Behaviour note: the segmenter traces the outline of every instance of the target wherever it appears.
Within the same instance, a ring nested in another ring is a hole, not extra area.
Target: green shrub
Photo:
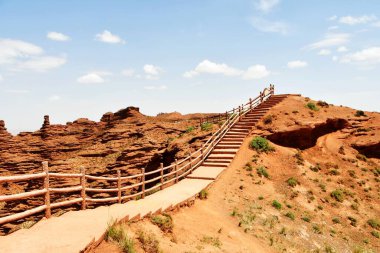
[[[192,126],[191,126],[186,129],[186,133],[188,133],[192,132],[195,128]]]
[[[367,157],[366,156],[361,154],[357,154],[356,157],[357,159],[363,161],[367,161]]]
[[[380,233],[377,231],[372,231],[371,233],[374,237],[379,238],[380,238]]]
[[[201,128],[202,131],[211,131],[213,127],[213,124],[209,122],[204,122],[206,123],[202,123]]]
[[[371,226],[372,228],[376,229],[380,229],[380,221],[376,219],[369,219],[367,222],[367,224]]]
[[[321,228],[316,224],[313,224],[312,228],[314,233],[318,234],[322,234]]]
[[[310,166],[310,170],[312,170],[314,172],[319,172],[321,169],[319,164],[317,162],[316,166]]]
[[[276,200],[273,200],[272,205],[272,206],[278,210],[280,210],[282,208],[282,204]]]
[[[330,196],[336,200],[336,201],[343,202],[344,198],[344,194],[342,190],[338,189],[333,191],[332,191],[330,195],[332,195]]]
[[[141,230],[136,233],[138,234],[137,239],[140,241],[142,249],[145,251],[143,252],[156,253],[160,253],[161,251],[159,247],[159,243],[158,241],[152,233],[147,233]]]
[[[269,178],[269,174],[264,166],[261,166],[257,168],[257,174],[262,177]]]
[[[294,178],[292,177],[290,178],[286,181],[289,186],[294,187],[298,184],[300,183]]]
[[[320,109],[316,106],[316,104],[312,102],[308,102],[306,105],[306,107],[310,109],[310,110],[317,111]]]
[[[336,224],[340,224],[340,219],[337,217],[335,217],[331,220]]]
[[[172,232],[173,228],[174,227],[172,217],[168,214],[164,213],[161,215],[157,215],[152,217],[151,219],[152,223],[156,224],[163,232]]]
[[[117,243],[122,250],[123,252],[130,253],[134,253],[136,252],[133,239],[129,237],[128,236],[125,230],[125,226],[123,225],[115,224],[114,220],[113,222],[109,222],[108,227],[106,233],[106,241],[113,241]]]
[[[207,199],[208,197],[208,191],[205,189],[203,189],[199,194],[199,198],[202,199]]]
[[[358,109],[355,113],[355,116],[358,117],[366,116],[367,115],[363,112],[365,111],[359,110]]]
[[[274,148],[271,146],[266,138],[260,137],[259,136],[254,138],[253,138],[249,144],[250,148],[254,149],[259,152],[267,152],[274,151]]]
[[[310,222],[311,220],[312,219],[308,216],[302,216],[301,219],[306,222]]]
[[[295,214],[291,212],[289,212],[285,214],[285,216],[292,220],[295,220]]]
[[[355,227],[357,226],[357,219],[351,216],[346,217],[348,218],[349,221],[350,219],[350,224]]]
[[[218,237],[207,236],[203,236],[203,238],[201,240],[202,243],[208,244],[218,248],[221,248],[222,244]]]

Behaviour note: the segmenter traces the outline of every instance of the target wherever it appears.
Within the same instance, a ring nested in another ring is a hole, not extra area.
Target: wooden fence
[[[77,204],[81,204],[81,209],[85,209],[89,203],[121,203],[139,197],[143,198],[154,191],[161,190],[167,186],[176,183],[188,175],[204,161],[218,143],[235,123],[239,121],[241,117],[270,97],[274,92],[274,86],[270,85],[269,89],[265,88],[256,99],[249,99],[249,102],[220,115],[214,116],[214,118],[224,122],[221,126],[199,149],[180,161],[176,159],[174,163],[168,166],[164,167],[162,163],[158,169],[147,172],[143,168],[139,174],[128,176],[122,176],[119,169],[115,177],[107,177],[88,175],[83,167],[80,169],[80,173],[57,173],[49,172],[48,162],[42,162],[42,172],[34,174],[7,176],[0,176],[0,183],[4,183],[34,180],[38,179],[43,180],[43,189],[35,190],[27,192],[7,195],[0,195],[0,202],[17,201],[31,197],[44,196],[44,204],[25,211],[0,218],[0,225],[19,220],[44,211],[46,219],[51,217],[51,209]],[[80,179],[80,184],[72,187],[56,188],[50,187],[50,182],[52,178],[76,178]],[[102,188],[92,188],[87,185],[88,180],[96,181],[101,180],[117,182],[117,187],[101,189]],[[54,203],[50,201],[51,194],[74,193],[80,193],[80,197],[70,199]],[[100,198],[90,198],[88,193],[111,193],[115,195],[114,197]],[[139,187],[139,192],[132,193],[131,189]],[[159,175],[150,179],[146,177],[155,174]],[[130,185],[124,185],[131,182],[137,182]],[[206,122],[212,122],[209,118]]]

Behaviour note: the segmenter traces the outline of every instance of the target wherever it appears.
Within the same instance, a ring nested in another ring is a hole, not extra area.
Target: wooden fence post
[[[227,110],[225,114],[226,120],[227,122],[228,119],[228,114]]]
[[[164,180],[163,177],[164,173],[163,172],[163,163],[160,163],[160,168],[161,168],[160,172],[161,180],[160,179],[161,184],[160,188],[162,191],[163,187]]]
[[[239,117],[241,114],[241,107],[240,106],[238,107]]]
[[[142,178],[142,199],[146,198],[145,197],[145,168],[142,168],[142,175],[143,173]]]
[[[175,183],[178,183],[178,161],[179,160],[175,159],[175,176],[176,180],[175,178]]]
[[[201,158],[202,162],[204,158],[204,152],[203,148],[204,150],[204,145],[202,145],[201,152]]]
[[[81,209],[84,210],[86,209],[86,185],[85,168],[83,167],[80,168],[81,176],[80,180],[81,188],[81,199],[82,197]]]
[[[50,218],[51,216],[50,198],[49,183],[49,174],[48,163],[47,161],[43,161],[42,164],[43,170],[45,174],[44,183],[44,187],[46,190],[45,197],[44,201],[46,206],[45,212],[45,216],[46,218]]]
[[[252,100],[253,99],[249,98],[250,110],[252,110]]]
[[[117,180],[118,194],[118,203],[121,204],[121,173],[119,169],[117,171],[118,182]]]
[[[194,171],[193,170],[192,157],[191,152],[189,152],[189,154],[190,160],[189,158],[190,162],[190,172]]]

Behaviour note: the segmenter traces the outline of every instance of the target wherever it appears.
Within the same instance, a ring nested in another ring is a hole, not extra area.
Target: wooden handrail
[[[122,177],[119,169],[116,177],[111,177],[87,175],[82,167],[80,173],[63,173],[49,172],[47,162],[43,162],[43,172],[39,173],[23,175],[4,176],[0,176],[0,183],[7,182],[27,181],[37,179],[44,179],[44,188],[39,190],[35,190],[28,192],[5,195],[0,195],[0,201],[14,201],[36,196],[45,195],[44,205],[39,206],[25,211],[0,218],[0,225],[24,218],[35,214],[44,211],[47,218],[51,217],[51,209],[75,204],[81,202],[82,209],[86,208],[87,203],[98,203],[115,202],[122,203],[123,200],[130,199],[140,196],[144,198],[146,194],[156,189],[163,189],[165,185],[176,183],[182,178],[186,176],[203,163],[208,156],[219,142],[228,132],[245,114],[265,101],[274,93],[274,86],[270,84],[270,87],[263,90],[260,95],[253,99],[249,99],[247,103],[224,113],[206,118],[209,120],[217,119],[217,123],[224,119],[225,120],[217,131],[212,134],[200,148],[182,159],[165,167],[161,163],[159,168],[148,172],[142,169],[142,173]],[[80,178],[80,185],[61,188],[56,188],[50,187],[50,178]],[[50,193],[68,193],[80,191],[80,197],[54,203],[50,203]],[[97,181],[101,180],[117,182],[117,187],[103,189],[99,188],[87,187],[87,180],[92,180]],[[87,196],[87,192],[102,193],[117,193],[116,197],[94,198]],[[138,182],[129,185],[123,186],[123,184],[132,180],[137,180]],[[157,184],[146,189],[147,184],[157,181]],[[156,174],[157,176],[146,180],[146,176]],[[132,189],[140,188],[135,193],[131,193]],[[172,170],[166,173],[163,172],[170,169]],[[122,194],[129,191],[127,194]]]

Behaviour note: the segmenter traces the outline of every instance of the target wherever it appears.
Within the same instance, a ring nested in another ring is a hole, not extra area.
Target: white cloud
[[[149,75],[159,75],[162,71],[162,69],[160,67],[149,64],[145,64],[143,67],[144,72]]]
[[[331,51],[327,49],[321,49],[318,53],[318,55],[326,56],[331,54]]]
[[[265,12],[269,12],[271,10],[280,3],[280,0],[258,0],[255,5],[258,10]]]
[[[371,25],[375,27],[380,27],[380,21],[376,22],[375,22]]]
[[[7,90],[4,92],[8,93],[19,94],[24,94],[29,93],[29,90],[22,90],[12,89],[11,90]]]
[[[167,86],[163,85],[159,86],[145,86],[144,89],[149,90],[166,90],[167,88]]]
[[[201,62],[196,66],[194,70],[187,71],[182,75],[186,78],[191,78],[198,75],[203,74],[221,74],[225,76],[239,76],[245,79],[259,79],[267,76],[271,73],[264,65],[254,65],[248,68],[248,70],[246,71],[231,67],[224,63],[217,63],[210,61],[206,59]]]
[[[46,36],[48,39],[56,41],[66,41],[70,40],[70,37],[64,34],[57,32],[48,32]]]
[[[159,67],[151,64],[145,64],[143,67],[143,71],[144,71],[146,75],[146,79],[151,80],[157,80],[159,79],[159,75],[163,72],[162,68]]]
[[[338,61],[339,59],[339,57],[337,56],[333,56],[332,59],[334,62]]]
[[[291,69],[302,68],[303,68],[309,65],[308,64],[308,63],[304,61],[297,60],[295,61],[291,61],[287,63],[287,67]]]
[[[330,19],[328,20],[332,21],[336,20],[338,17],[335,15],[332,16],[328,18]]]
[[[133,69],[125,69],[123,70],[122,70],[121,74],[125,76],[130,77],[134,76],[135,72],[135,70]]]
[[[18,40],[6,39],[0,39],[0,64],[6,64],[13,63],[19,59],[27,58],[28,57],[33,56],[40,55],[43,53],[43,49],[33,44],[26,42]]]
[[[0,73],[0,82],[4,80],[4,79]]]
[[[364,15],[362,16],[358,16],[356,17],[352,16],[348,16],[340,17],[339,20],[340,23],[351,25],[364,24],[377,20],[377,17],[373,15]]]
[[[59,67],[66,63],[66,58],[62,57],[58,57],[45,55],[42,48],[30,43],[18,40],[6,39],[0,39],[0,64],[6,65],[10,65],[13,69],[18,70],[30,70],[42,72],[55,68]]]
[[[104,30],[102,33],[96,34],[96,40],[101,41],[107,43],[116,44],[118,43],[125,44],[125,41],[121,39],[118,35],[113,34],[109,31],[108,30]]]
[[[242,76],[242,78],[246,80],[255,79],[261,79],[270,75],[270,71],[268,70],[267,70],[266,66],[262,65],[255,65],[251,66],[247,69]]]
[[[251,18],[250,22],[253,27],[258,30],[264,32],[275,33],[279,33],[283,35],[285,35],[287,34],[289,29],[287,24],[283,22],[277,21],[269,21],[265,19],[261,18]]]
[[[350,40],[351,36],[350,34],[344,33],[328,33],[330,34],[326,34],[324,39],[320,41],[313,43],[307,46],[306,48],[311,49],[328,48],[326,47],[338,46],[346,43]]]
[[[353,63],[365,65],[377,64],[380,63],[380,47],[370,47],[354,53],[345,55],[341,58],[341,62],[344,63]]]
[[[193,71],[187,72],[184,74],[188,73],[193,75],[196,73],[200,74],[201,73],[218,74],[222,74],[226,76],[237,76],[242,74],[241,70],[230,67],[226,64],[222,63],[221,64],[210,61],[206,59],[199,63]]]
[[[66,58],[57,57],[49,56],[42,56],[44,57],[33,58],[29,60],[23,62],[19,64],[19,68],[22,69],[26,69],[35,71],[40,72],[44,72],[51,69],[57,68],[65,64],[66,62]]]
[[[90,72],[82,76],[77,79],[77,82],[85,84],[89,84],[104,83],[105,81],[104,77],[112,74],[110,72],[100,71],[92,71],[94,72]]]
[[[53,95],[49,97],[48,100],[51,101],[57,101],[61,99],[61,97],[57,95]]]
[[[346,52],[349,50],[344,46],[342,46],[338,48],[337,51],[338,52]]]
[[[338,26],[332,26],[328,27],[328,29],[329,31],[338,29],[340,27]]]

